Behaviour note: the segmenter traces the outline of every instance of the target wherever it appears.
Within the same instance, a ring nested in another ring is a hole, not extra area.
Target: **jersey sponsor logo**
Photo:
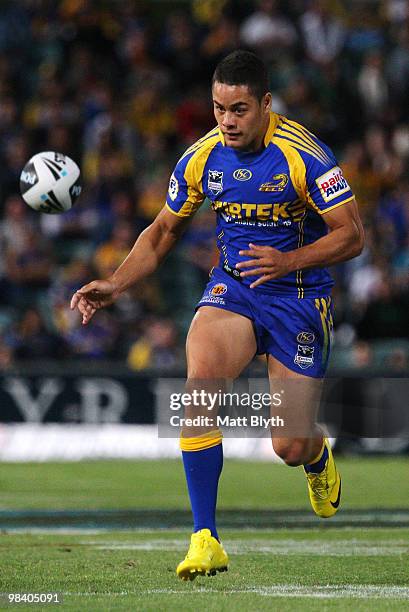
[[[219,296],[224,295],[227,291],[227,285],[223,283],[219,283],[212,287],[210,293],[215,296]]]
[[[342,194],[348,191],[350,188],[346,180],[343,175],[342,171],[338,166],[333,168],[315,180],[319,188],[324,201],[328,203]]]
[[[310,367],[314,364],[314,347],[298,344],[297,352],[294,358],[294,363],[302,369],[306,369]]]
[[[288,183],[289,178],[288,175],[280,173],[273,176],[273,181],[271,182],[264,183],[260,186],[259,191],[266,192],[279,192],[284,190]]]
[[[215,197],[223,191],[223,171],[213,170],[208,170],[208,189]]]
[[[313,332],[303,331],[297,335],[297,342],[301,344],[309,344],[313,343],[315,339],[315,335]]]
[[[248,203],[234,203],[215,200],[212,204],[214,211],[222,213],[226,221],[236,221],[247,220],[271,222],[276,222],[280,221],[280,223],[298,221],[302,219],[305,213],[305,203],[299,200],[288,202],[280,202],[264,204]]]
[[[249,180],[252,176],[252,172],[250,170],[241,168],[237,169],[233,172],[233,176],[236,180],[241,181],[245,181]]]
[[[174,174],[172,174],[170,178],[168,191],[170,199],[173,201],[175,200],[178,194],[179,188],[179,184]]]

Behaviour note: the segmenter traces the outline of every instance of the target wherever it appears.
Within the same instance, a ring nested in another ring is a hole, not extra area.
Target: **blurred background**
[[[332,147],[356,195],[366,230],[366,247],[359,257],[335,268],[335,338],[330,374],[344,381],[334,404],[350,410],[342,421],[351,448],[361,447],[360,434],[372,436],[359,420],[367,406],[401,411],[408,395],[379,378],[404,378],[409,372],[409,6],[408,0],[241,0],[129,1],[115,0],[1,0],[0,9],[0,351],[2,418],[3,422],[124,423],[155,423],[157,381],[163,377],[184,376],[184,340],[195,307],[216,257],[213,235],[214,213],[204,204],[180,244],[155,276],[134,287],[111,308],[97,314],[91,326],[81,327],[77,315],[69,310],[69,299],[75,289],[93,278],[108,276],[122,261],[135,240],[163,206],[170,172],[185,149],[214,125],[209,84],[217,61],[236,48],[248,48],[265,58],[269,71],[274,110],[304,124]],[[19,196],[18,183],[21,169],[32,154],[52,149],[69,155],[81,166],[84,191],[77,205],[65,215],[49,216],[32,212]],[[3,457],[14,458],[12,439],[3,445]],[[264,362],[256,360],[249,373],[264,372]],[[399,420],[396,431],[408,435],[408,423]],[[385,434],[378,421],[372,437]]]

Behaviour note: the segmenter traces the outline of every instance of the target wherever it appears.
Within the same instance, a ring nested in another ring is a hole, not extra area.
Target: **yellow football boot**
[[[337,470],[328,440],[324,437],[324,444],[328,454],[323,471],[319,473],[305,472],[307,478],[310,501],[313,509],[316,514],[322,518],[328,518],[334,515],[337,511],[339,506],[341,495],[341,477]]]
[[[186,581],[195,579],[197,575],[215,576],[216,571],[222,572],[227,571],[229,559],[221,543],[211,535],[210,529],[203,529],[192,534],[190,546],[187,554],[185,558],[177,567],[176,572],[179,578]]]

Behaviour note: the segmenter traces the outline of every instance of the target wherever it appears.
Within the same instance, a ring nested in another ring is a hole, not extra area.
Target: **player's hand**
[[[241,277],[256,276],[261,276],[251,284],[250,288],[256,287],[270,280],[282,277],[291,271],[289,259],[286,254],[270,246],[260,246],[250,243],[249,250],[242,250],[238,252],[242,256],[248,256],[250,259],[236,264],[236,268],[240,270],[247,268],[253,268],[250,270],[245,270],[239,274]]]
[[[72,297],[70,307],[73,311],[76,307],[82,315],[82,324],[86,325],[90,320],[98,309],[111,305],[118,296],[118,292],[113,282],[106,280],[95,280],[90,283],[80,288]]]

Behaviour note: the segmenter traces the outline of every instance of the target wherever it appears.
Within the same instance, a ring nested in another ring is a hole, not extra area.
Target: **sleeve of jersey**
[[[321,143],[321,151],[320,160],[316,157],[309,157],[306,167],[306,181],[308,190],[307,193],[308,204],[319,214],[323,214],[344,204],[352,200],[354,195],[337,162],[331,150]]]
[[[201,188],[201,177],[196,177],[197,173],[194,165],[195,159],[189,155],[185,155],[178,162],[170,178],[168,191],[166,201],[167,208],[173,213],[181,217],[189,217],[193,215],[204,201],[205,197]]]

